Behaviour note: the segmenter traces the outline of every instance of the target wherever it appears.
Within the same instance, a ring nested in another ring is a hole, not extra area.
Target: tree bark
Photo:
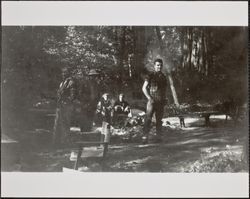
[[[146,49],[145,32],[145,27],[134,27],[134,45],[135,43],[134,50],[134,61],[136,77],[139,78],[141,74],[144,70],[144,61],[146,54]]]
[[[204,64],[205,74],[207,77],[208,73],[208,45],[207,47],[208,44],[207,35],[205,31],[204,44],[204,57],[205,55],[204,59],[205,61]]]
[[[189,70],[193,69],[192,68],[192,52],[193,48],[192,50],[193,44],[193,33],[192,28],[187,29],[189,30],[188,33],[188,40],[189,40],[188,44],[189,48],[187,49],[189,49],[188,62]]]

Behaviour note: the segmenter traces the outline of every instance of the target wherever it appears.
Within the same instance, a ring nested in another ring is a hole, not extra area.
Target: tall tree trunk
[[[206,41],[205,37],[206,37],[205,33],[205,29],[203,29],[202,36],[202,55],[201,53],[202,59],[201,58],[202,64],[202,68],[201,73],[204,74],[205,74],[206,70],[206,66],[205,68],[206,64]]]
[[[134,27],[134,45],[135,43],[134,50],[134,61],[136,77],[139,78],[141,74],[144,70],[144,61],[146,54],[146,49],[145,32],[145,27]]]
[[[189,69],[191,72],[192,66],[192,53],[193,47],[192,49],[193,45],[193,33],[192,28],[187,29],[189,30],[188,33],[188,40],[189,38],[188,44],[189,48],[188,46],[189,50],[189,52],[188,59],[189,57],[188,62]]]
[[[197,55],[196,53],[197,59],[196,63],[197,65],[197,70],[199,73],[201,68],[200,65],[201,56],[202,44],[202,38],[201,34],[202,36],[202,31],[200,32],[199,33],[197,40]]]
[[[208,73],[208,60],[209,62],[208,58],[209,60],[208,53],[208,44],[207,33],[205,30],[204,45],[204,58],[205,62],[204,63],[205,74],[207,77]]]
[[[200,45],[199,60],[198,64],[199,66],[199,73],[202,73],[204,64],[204,31],[202,28],[201,33],[199,40],[200,38]]]
[[[193,32],[193,47],[192,45],[193,50],[192,57],[192,61],[191,59],[193,66],[193,68],[196,72],[198,69],[199,53],[200,42],[199,37],[200,39],[200,32],[198,28],[195,28]]]
[[[121,91],[122,87],[122,82],[124,78],[124,66],[126,46],[126,37],[125,39],[126,33],[126,26],[125,28],[124,26],[120,28],[119,41],[120,47],[119,45],[118,61],[119,59],[118,66],[118,70],[119,78],[117,84],[119,92]]]
[[[209,76],[210,74],[211,67],[213,67],[213,52],[211,50],[212,46],[211,45],[213,38],[212,33],[210,29],[206,29],[208,30],[206,31],[208,36],[207,37],[207,46],[206,44],[207,48],[207,59],[206,72],[206,76]]]
[[[170,86],[172,93],[172,97],[173,95],[174,102],[176,106],[179,106],[179,104],[175,88],[171,73],[171,71],[168,71],[167,74],[168,79],[169,79]],[[166,54],[167,56],[166,49],[161,38],[160,28],[158,27],[154,28],[156,29],[156,33],[159,41],[160,47],[162,54],[161,56],[165,58],[164,54],[165,56]],[[166,63],[166,60],[163,61]]]

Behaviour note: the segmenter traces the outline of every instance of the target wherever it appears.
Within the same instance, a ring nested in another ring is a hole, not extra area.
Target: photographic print
[[[131,172],[238,172],[247,171],[247,143],[248,121],[247,98],[247,27],[176,27],[157,26],[153,27],[119,26],[65,26],[61,27],[19,26],[19,27],[2,27],[3,45],[2,89],[3,116],[2,120],[4,147],[14,147],[10,154],[3,150],[2,170],[46,172],[61,171],[65,167],[88,171]],[[79,150],[81,144],[83,150],[77,159]],[[17,160],[9,163],[7,158]]]
[[[1,110],[1,172],[36,173],[133,173],[137,174],[168,173],[188,174],[201,173],[249,173],[249,164],[248,65],[248,26],[174,25],[154,25],[13,25],[2,25]]]

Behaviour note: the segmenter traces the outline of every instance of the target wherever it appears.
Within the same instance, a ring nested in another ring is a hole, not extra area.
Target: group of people
[[[78,91],[72,78],[69,71],[66,68],[62,73],[63,80],[60,85],[58,90],[56,115],[54,129],[54,144],[59,144],[67,142],[70,128],[71,120],[75,103],[82,103],[82,111],[84,114],[82,121],[81,130],[85,126],[92,127],[93,123],[101,121],[103,127],[110,128],[110,124],[119,123],[125,117],[131,115],[131,109],[128,103],[125,99],[125,94],[120,93],[117,100],[113,103],[109,93],[105,93],[101,96],[93,95],[93,85],[96,81],[90,82],[90,84],[83,84],[82,92],[90,98],[80,99],[84,102],[79,102],[79,98],[77,96]],[[166,102],[167,77],[162,72],[163,63],[162,59],[155,59],[154,64],[154,71],[146,76],[142,88],[143,93],[147,99],[146,115],[143,129],[144,135],[141,140],[145,145],[149,140],[149,134],[152,118],[155,113],[156,123],[156,142],[162,142],[162,119]],[[91,92],[87,92],[88,89]]]
[[[118,120],[120,115],[121,116],[128,116],[131,112],[130,106],[129,105],[127,101],[125,101],[125,97],[123,93],[120,93],[118,97],[118,100],[113,103],[109,93],[104,93],[101,98],[97,105],[96,113],[97,117],[101,119],[103,121],[110,123],[116,123]]]
[[[102,124],[103,128],[110,128],[110,123],[114,124],[119,122],[120,118],[128,117],[128,115],[132,113],[129,105],[127,101],[125,101],[125,95],[122,93],[119,94],[118,99],[114,102],[111,98],[109,93],[105,93],[99,96],[98,85],[95,85],[99,73],[91,71],[88,75],[88,79],[86,81],[82,82],[80,86],[77,84],[74,78],[72,78],[70,69],[64,68],[62,71],[62,81],[57,92],[57,104],[55,121],[54,125],[53,144],[56,146],[67,144],[69,140],[69,136],[70,128],[72,123],[72,119],[77,117],[73,117],[76,113],[75,109],[76,107],[80,108],[79,126],[82,132],[90,131],[94,124],[98,126]]]

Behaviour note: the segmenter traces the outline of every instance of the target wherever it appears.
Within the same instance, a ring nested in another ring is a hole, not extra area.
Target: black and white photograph
[[[247,95],[247,27],[174,27],[158,26],[152,27],[118,26],[67,26],[59,27],[21,26],[19,27],[2,27],[3,45],[2,90],[2,126],[3,130],[2,170],[13,171],[56,172],[66,168],[92,172],[110,171],[115,172],[240,172],[248,170],[247,140],[248,124]]]
[[[248,26],[174,25],[91,25],[2,25],[1,105],[1,172],[37,173],[187,173],[249,173],[248,59]]]

